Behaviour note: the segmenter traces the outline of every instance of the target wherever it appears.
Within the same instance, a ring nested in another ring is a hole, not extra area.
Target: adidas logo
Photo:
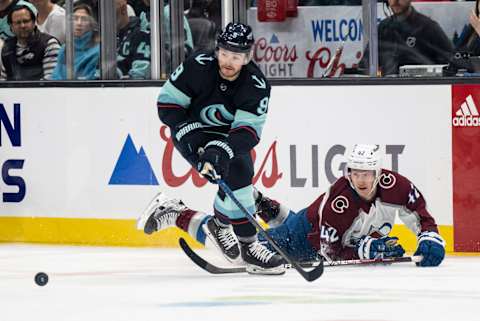
[[[460,127],[460,126],[465,127],[480,127],[480,115],[478,111],[477,107],[473,99],[472,95],[469,95],[461,105],[452,120],[453,126]]]

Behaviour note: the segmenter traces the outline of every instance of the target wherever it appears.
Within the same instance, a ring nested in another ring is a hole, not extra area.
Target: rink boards
[[[0,241],[68,243],[114,245],[175,245],[179,231],[173,229],[148,237],[135,230],[135,219],[158,190],[181,199],[192,208],[210,212],[215,188],[197,175],[173,149],[169,130],[160,124],[156,109],[156,99],[160,88],[1,88],[0,93],[0,132],[2,177],[0,184]],[[380,144],[386,153],[384,167],[398,171],[411,179],[426,198],[430,209],[447,241],[449,251],[479,251],[480,220],[475,214],[479,201],[478,190],[480,154],[477,104],[480,104],[480,91],[474,86],[453,86],[447,85],[401,86],[274,86],[272,91],[267,122],[264,128],[261,142],[255,151],[255,185],[270,196],[297,210],[309,205],[329,184],[342,175],[345,154],[350,146],[358,142]],[[394,231],[411,251],[415,246],[415,237],[399,222]]]

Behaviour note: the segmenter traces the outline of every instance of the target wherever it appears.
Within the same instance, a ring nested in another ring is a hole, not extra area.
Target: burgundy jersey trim
[[[176,104],[167,104],[157,103],[157,108],[161,108],[176,109],[185,109],[181,106]]]

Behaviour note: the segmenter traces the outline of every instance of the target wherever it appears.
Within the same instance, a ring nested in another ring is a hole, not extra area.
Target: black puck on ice
[[[47,284],[49,279],[47,274],[43,272],[40,272],[35,275],[35,283],[40,286],[43,286]]]

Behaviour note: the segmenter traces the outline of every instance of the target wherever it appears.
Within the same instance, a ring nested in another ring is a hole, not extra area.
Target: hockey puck
[[[43,272],[40,272],[35,275],[35,283],[39,286],[43,286],[47,284],[49,279],[47,274]]]

